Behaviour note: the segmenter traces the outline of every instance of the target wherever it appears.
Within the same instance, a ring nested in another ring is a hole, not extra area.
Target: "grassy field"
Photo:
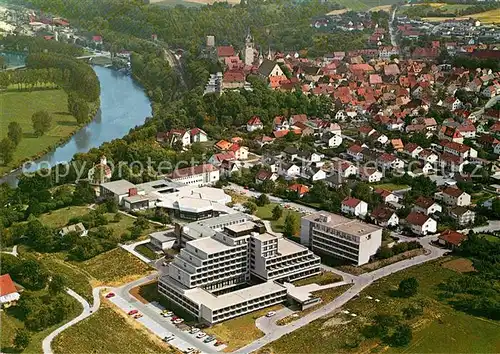
[[[228,346],[223,350],[226,352],[231,352],[248,344],[264,335],[262,331],[255,326],[255,320],[270,311],[275,311],[283,307],[281,305],[277,305],[270,307],[235,318],[229,320],[215,325],[213,327],[203,330],[207,333],[216,336],[218,340],[222,341]]]
[[[457,311],[439,300],[438,284],[457,274],[455,271],[442,267],[441,263],[449,262],[450,258],[428,263],[399,272],[375,282],[361,293],[359,297],[347,303],[343,308],[358,315],[354,318],[338,313],[312,322],[306,326],[282,337],[264,348],[261,352],[286,353],[324,353],[341,352],[362,353],[386,351],[391,352],[420,353],[469,352],[480,353],[500,353],[500,323],[468,315]],[[366,325],[370,323],[374,315],[381,314],[401,315],[402,309],[417,302],[424,306],[424,314],[408,322],[413,328],[413,339],[408,347],[398,348],[388,348],[377,340],[364,340],[359,331]],[[419,282],[419,293],[410,299],[393,296],[400,281],[408,277],[415,277]],[[368,294],[374,299],[367,299]],[[374,302],[376,297],[381,302]]]
[[[283,209],[283,214],[281,218],[277,220],[272,220],[272,211],[277,204],[275,203],[271,203],[262,207],[258,207],[258,208],[255,214],[258,217],[262,219],[271,221],[271,226],[273,231],[278,232],[283,232],[284,223],[286,218],[289,213],[296,215],[300,220],[301,215],[300,213],[292,210]]]
[[[11,311],[7,310],[0,311],[1,327],[0,333],[1,341],[1,346],[0,350],[2,353],[17,352],[13,346],[13,342],[17,329],[25,328],[22,321],[12,315]],[[32,332],[30,342],[28,346],[24,351],[24,353],[34,354],[35,353],[42,353],[42,340],[54,330],[62,325],[64,323],[60,323],[39,332]],[[82,310],[81,305],[73,298],[68,295],[67,296],[70,302],[74,304],[74,308],[72,312],[68,314],[68,320],[66,322],[77,316]]]
[[[386,5],[391,5],[400,2],[396,0],[353,0],[355,1],[349,0],[334,0],[333,2],[337,3],[351,10],[356,11],[365,11],[371,9],[375,7],[380,7]]]
[[[70,207],[58,209],[41,215],[39,217],[40,222],[47,226],[54,228],[61,228],[67,224],[71,218],[85,215],[89,213],[90,209],[85,206],[70,206]]]
[[[451,19],[455,19],[462,20],[466,19],[471,18],[481,21],[483,23],[496,23],[500,22],[500,9],[491,10],[475,14],[473,14],[461,17],[427,17],[422,19],[430,22],[440,22]]]
[[[113,310],[109,305],[103,304],[97,313],[74,326],[66,330],[56,337],[52,345],[54,353],[68,354],[72,353],[76,354],[119,353],[140,353],[144,354],[159,353],[177,353],[174,349],[161,341],[159,338],[151,334],[140,325],[134,322],[135,320],[127,318]]]
[[[162,257],[162,255],[157,253],[150,249],[147,245],[142,244],[140,245],[135,247],[135,250],[141,254],[142,255],[152,260],[158,259]]]
[[[17,147],[14,156],[13,161],[6,166],[0,166],[0,174],[6,173],[26,160],[45,151],[77,130],[78,126],[74,117],[67,113],[67,94],[62,90],[47,90],[45,91],[21,92],[12,91],[0,93],[0,105],[2,114],[0,121],[0,139],[6,137],[8,132],[7,127],[10,122],[15,121],[21,125],[23,132],[23,138]],[[35,137],[32,125],[31,118],[32,114],[39,110],[47,110],[52,116],[52,127],[47,133],[40,137]]]
[[[73,262],[73,264],[77,266],[92,276],[94,280],[92,285],[95,287],[97,286],[104,285],[114,286],[135,280],[141,277],[148,275],[152,270],[150,267],[128,252],[120,248],[117,248],[99,255],[86,261],[80,262]]]

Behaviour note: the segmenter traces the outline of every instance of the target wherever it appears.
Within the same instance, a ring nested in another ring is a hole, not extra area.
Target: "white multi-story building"
[[[172,174],[168,177],[173,181],[197,187],[214,184],[219,180],[219,169],[211,164],[204,164],[195,166],[178,169],[174,170]]]
[[[267,233],[264,225],[251,221],[243,213],[239,218],[237,214],[190,224],[182,229],[181,233],[190,234],[192,239],[185,242],[185,246],[169,265],[167,273],[159,279],[159,292],[176,305],[181,307],[202,322],[212,324],[282,302],[287,298],[287,288],[279,283],[290,282],[320,273],[320,258],[305,247],[282,237]]]
[[[358,266],[369,262],[371,257],[376,253],[382,242],[382,228],[357,220],[351,219],[338,215],[325,212],[318,212],[313,214],[306,216],[301,219],[301,243],[307,246],[314,251],[344,259],[354,263]]]

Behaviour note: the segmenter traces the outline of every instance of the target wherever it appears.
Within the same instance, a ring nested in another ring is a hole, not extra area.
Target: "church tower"
[[[251,35],[249,30],[245,40],[245,44],[244,61],[245,65],[250,66],[252,66],[256,57],[254,57],[255,53],[253,39]]]

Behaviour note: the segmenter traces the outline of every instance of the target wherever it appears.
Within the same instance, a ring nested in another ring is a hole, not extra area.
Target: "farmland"
[[[152,269],[147,265],[128,252],[120,248],[117,248],[101,254],[86,261],[76,263],[84,271],[91,275],[94,280],[92,285],[95,287],[97,286],[104,285],[114,286],[135,280],[141,277],[148,275]]]
[[[447,262],[451,259],[445,259],[410,268],[377,281],[362,292],[359,298],[350,301],[342,308],[358,315],[354,319],[349,316],[338,313],[315,321],[283,337],[265,347],[261,352],[268,351],[278,354],[282,353],[375,352],[382,350],[392,353],[397,352],[427,353],[452,352],[474,352],[491,353],[500,352],[499,323],[472,316],[455,310],[439,300],[438,284],[451,278],[457,272],[442,267],[442,263]],[[413,339],[407,347],[396,348],[388,347],[376,339],[365,339],[360,332],[365,325],[371,323],[374,316],[380,314],[400,316],[403,309],[415,303],[422,304],[424,308],[423,314],[407,322],[413,328]],[[419,292],[414,298],[402,298],[394,295],[400,281],[409,277],[415,277],[419,283]],[[374,302],[377,297],[381,302]],[[366,297],[371,295],[372,299]]]
[[[0,175],[7,172],[30,158],[41,154],[68,137],[78,129],[78,125],[75,118],[67,112],[67,94],[62,90],[42,90],[44,91],[23,92],[11,91],[5,92],[0,94],[0,107],[2,107],[2,118],[0,121],[0,139],[4,138],[7,134],[7,128],[9,123],[15,121],[19,123],[23,131],[23,137],[15,151],[12,162],[4,166],[0,166]],[[42,136],[37,137],[34,132],[31,119],[32,114],[40,110],[44,110],[48,112],[52,115],[52,126],[50,130]]]
[[[151,334],[139,324],[135,323],[133,319],[125,318],[126,315],[118,314],[108,305],[104,303],[97,313],[77,324],[71,327],[56,337],[52,345],[54,353],[74,354],[99,353],[142,353],[146,354],[159,353],[174,353],[176,351]]]
[[[385,5],[391,6],[389,5],[398,4],[398,0],[356,0],[352,1],[346,0],[334,0],[333,2],[337,3],[351,10],[356,11],[366,11],[375,7],[381,7]],[[387,11],[383,7],[379,10]]]

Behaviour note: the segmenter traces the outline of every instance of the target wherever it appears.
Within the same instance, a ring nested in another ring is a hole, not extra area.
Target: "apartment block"
[[[352,262],[357,265],[361,265],[369,262],[371,257],[376,253],[382,242],[382,228],[377,226],[366,223],[359,220],[350,219],[339,215],[325,212],[319,212],[301,218],[301,243],[309,247],[312,251],[340,258]]]
[[[320,273],[320,258],[305,247],[282,237],[268,233],[262,224],[246,218],[242,219],[236,215],[210,219],[208,223],[201,222],[193,223],[183,227],[182,234],[192,239],[185,239],[184,246],[168,267],[168,272],[160,278],[158,290],[161,294],[190,313],[204,323],[212,324],[275,304],[282,302],[287,298],[287,288],[281,283],[290,282]]]

